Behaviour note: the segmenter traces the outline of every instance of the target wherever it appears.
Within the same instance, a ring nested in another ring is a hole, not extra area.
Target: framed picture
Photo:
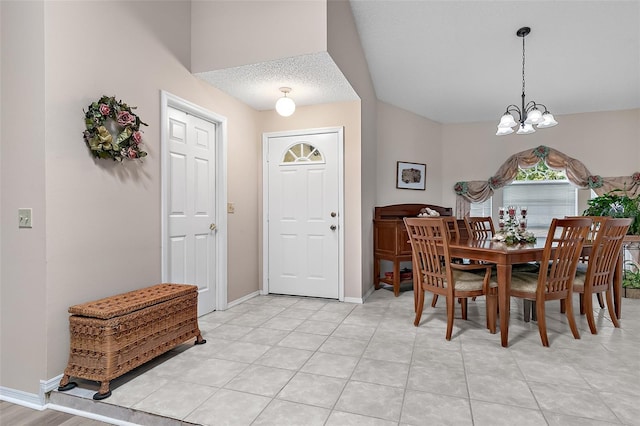
[[[397,161],[397,180],[396,187],[400,189],[404,189],[425,190],[426,176],[426,164]]]

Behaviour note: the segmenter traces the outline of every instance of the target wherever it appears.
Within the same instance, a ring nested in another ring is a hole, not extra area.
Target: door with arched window
[[[266,268],[264,287],[271,293],[341,299],[340,249],[342,236],[341,221],[341,195],[342,129],[298,134],[289,134],[281,136],[271,135],[265,138],[266,178],[265,208],[266,218],[265,264]]]

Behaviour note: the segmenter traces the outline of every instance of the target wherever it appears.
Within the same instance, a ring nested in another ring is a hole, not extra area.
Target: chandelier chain
[[[523,36],[522,39],[523,46],[522,51],[522,92],[524,95],[525,91],[525,40],[526,36]]]

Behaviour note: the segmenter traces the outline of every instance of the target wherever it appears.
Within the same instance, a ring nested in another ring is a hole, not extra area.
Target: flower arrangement
[[[116,101],[115,97],[102,96],[99,100],[91,103],[85,113],[85,123],[86,129],[83,133],[84,139],[93,156],[97,158],[109,158],[119,161],[126,159],[136,159],[144,157],[148,154],[139,147],[142,141],[141,125],[147,126],[132,110],[137,107],[131,107],[121,101]],[[114,126],[119,130],[115,139],[107,127],[111,123],[107,121],[112,121]]]
[[[503,242],[508,245],[512,245],[522,243],[536,243],[536,236],[531,232],[526,230],[526,223],[527,207],[520,207],[521,218],[516,217],[516,206],[509,206],[508,209],[500,206],[499,213],[499,229],[494,236],[492,240]],[[505,219],[505,212],[509,213],[508,214]]]

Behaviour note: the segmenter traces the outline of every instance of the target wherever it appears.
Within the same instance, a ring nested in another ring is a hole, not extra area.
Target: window
[[[470,210],[470,216],[475,217],[488,217],[492,216],[492,196],[490,198],[481,203],[471,203]]]
[[[503,188],[503,206],[524,206],[528,207],[527,220],[527,228],[538,236],[545,237],[552,219],[577,215],[577,190],[568,180],[538,180],[536,181],[515,181],[511,184]]]
[[[307,143],[298,143],[288,148],[283,157],[282,162],[284,164],[290,163],[313,162],[324,162],[324,159],[321,153],[313,146]]]

